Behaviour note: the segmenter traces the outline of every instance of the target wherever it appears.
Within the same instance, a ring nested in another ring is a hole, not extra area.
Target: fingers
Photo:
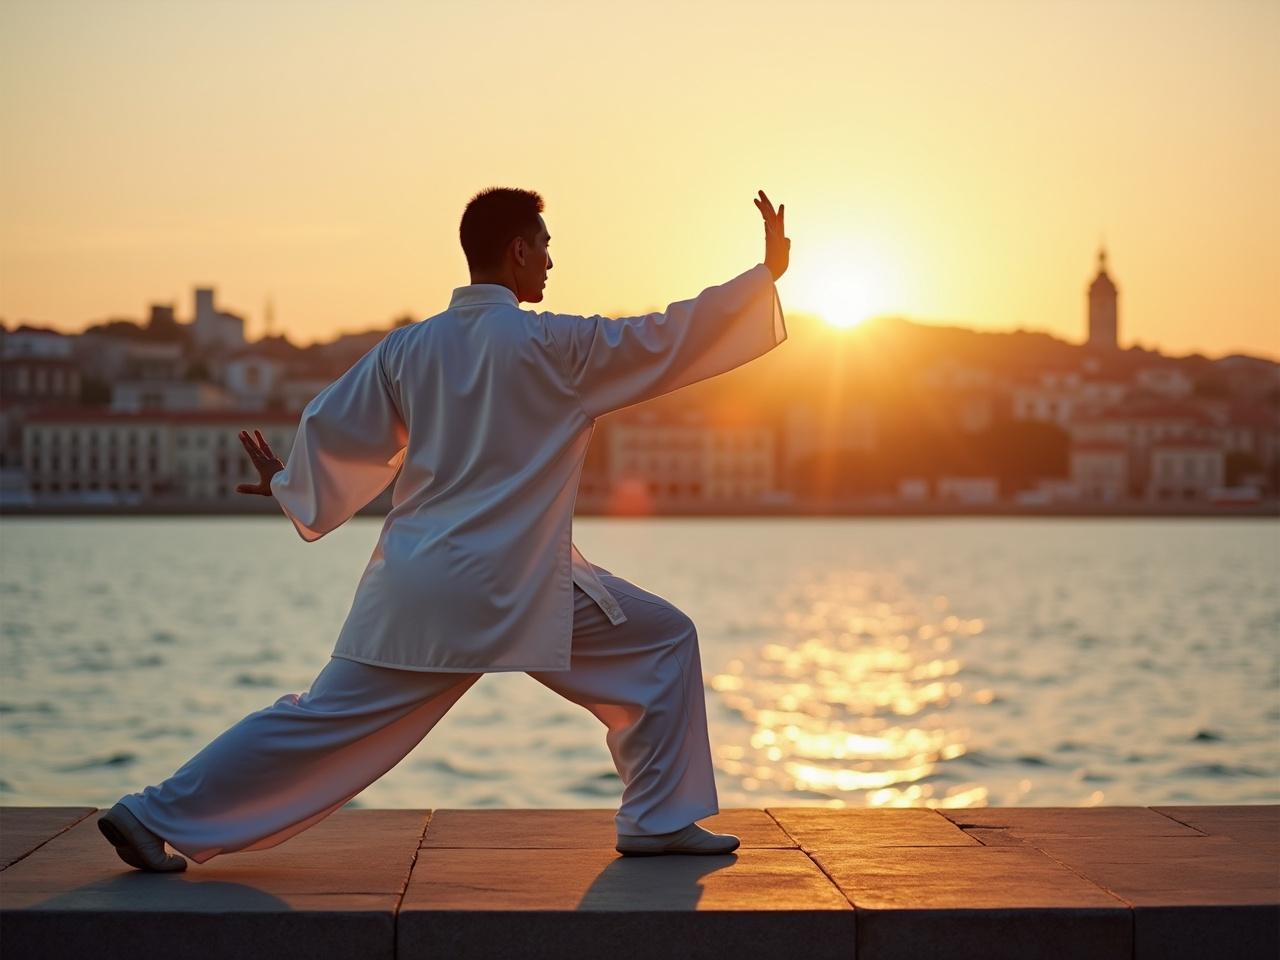
[[[775,212],[771,202],[763,190],[758,190],[758,199],[754,199],[753,202],[761,213],[764,223],[766,235],[775,233],[785,236],[785,204],[780,205]]]
[[[262,456],[261,452],[254,443],[248,436],[247,432],[241,431],[239,436],[243,446],[253,462],[258,463]]]
[[[266,440],[256,428],[255,433],[261,446],[267,457],[273,460],[277,458]]]

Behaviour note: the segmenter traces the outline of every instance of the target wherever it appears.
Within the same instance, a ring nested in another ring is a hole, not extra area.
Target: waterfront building
[[[674,421],[661,419],[647,411],[612,419],[607,428],[609,491],[639,508],[645,505],[705,505],[719,503],[758,503],[775,490],[775,445],[773,428],[755,423],[713,423],[700,413],[690,413]]]
[[[938,501],[971,505],[995,504],[999,498],[999,478],[988,476],[942,476],[937,479],[937,497]]]
[[[1223,451],[1216,444],[1206,441],[1182,440],[1155,444],[1151,449],[1151,460],[1147,496],[1150,501],[1209,500],[1211,492],[1223,486],[1225,473]]]
[[[1073,444],[1069,452],[1071,482],[1081,499],[1095,502],[1114,503],[1129,499],[1129,470],[1130,456],[1128,444],[1119,442],[1095,441]]]
[[[1130,496],[1140,496],[1148,487],[1152,446],[1161,442],[1209,440],[1214,421],[1205,411],[1192,404],[1157,401],[1153,403],[1143,402],[1129,402],[1114,408],[1074,420],[1069,427],[1073,445],[1101,443],[1119,444],[1127,448],[1129,460],[1127,474]]]
[[[44,406],[70,406],[78,404],[81,392],[81,371],[71,351],[70,339],[59,335],[24,337],[20,334],[8,334],[0,355],[0,470],[21,465],[21,425],[28,410]]]
[[[113,493],[148,500],[226,500],[234,496],[237,483],[257,480],[257,475],[237,436],[240,429],[259,429],[280,458],[286,461],[298,424],[298,416],[271,412],[182,412],[144,411],[125,413],[92,408],[35,410],[23,423],[22,463],[31,493],[39,500],[73,500],[89,494]]]

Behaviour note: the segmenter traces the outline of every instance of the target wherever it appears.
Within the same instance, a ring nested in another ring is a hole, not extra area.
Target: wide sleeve
[[[626,318],[584,317],[547,313],[541,314],[560,353],[565,377],[580,397],[586,414],[595,417],[663,394],[733,369],[767,352],[786,339],[785,320],[769,268],[762,263],[726,283],[708,288],[693,299],[671,303],[664,312]]]
[[[270,484],[273,495],[305,541],[314,541],[342,524],[386,488],[403,462],[408,433],[383,373],[380,342],[342,375],[313,398],[305,407],[285,468],[275,474]]]

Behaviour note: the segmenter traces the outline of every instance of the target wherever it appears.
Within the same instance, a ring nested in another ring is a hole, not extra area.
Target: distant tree
[[[1034,421],[1010,420],[996,423],[986,430],[974,436],[974,444],[981,460],[993,474],[1000,478],[1002,489],[1007,492],[1031,486],[1038,479],[1049,477],[1061,478],[1067,476],[1069,469],[1070,434],[1057,424]]]
[[[893,489],[897,477],[892,468],[880,454],[861,451],[832,450],[818,452],[797,459],[792,465],[786,482],[790,491],[801,497],[823,500],[838,500],[886,492]]]
[[[147,339],[148,335],[146,329],[134,321],[123,319],[113,319],[86,327],[83,333],[96,333],[108,336],[130,339]]]
[[[1221,379],[1214,377],[1200,379],[1195,383],[1193,392],[1195,396],[1212,399],[1227,399],[1231,394],[1229,387]]]

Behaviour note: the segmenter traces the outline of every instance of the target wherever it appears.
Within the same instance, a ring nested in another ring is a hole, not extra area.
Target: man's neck
[[[512,292],[519,302],[519,294],[517,289],[513,280],[498,273],[472,272],[470,280],[471,284],[491,284],[505,287]]]

